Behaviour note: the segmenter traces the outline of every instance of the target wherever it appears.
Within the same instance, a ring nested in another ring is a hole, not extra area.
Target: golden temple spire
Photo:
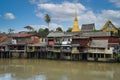
[[[80,31],[78,23],[77,14],[77,6],[75,9],[75,14],[74,23],[72,28],[72,32],[79,32]]]

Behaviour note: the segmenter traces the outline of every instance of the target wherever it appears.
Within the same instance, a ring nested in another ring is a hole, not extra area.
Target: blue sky
[[[96,29],[100,29],[105,23],[107,20],[111,20],[116,26],[116,27],[120,27],[120,1],[118,0],[0,0],[0,31],[3,32],[8,32],[9,27],[10,28],[14,29],[15,32],[17,32],[25,30],[24,27],[28,25],[32,26],[35,30],[37,30],[42,27],[43,28],[47,27],[47,25],[44,20],[44,16],[46,13],[50,15],[51,17],[50,29],[54,29],[59,26],[60,27],[61,27],[65,30],[69,28],[67,27],[72,27],[73,25],[74,15],[76,8],[77,10],[78,17],[79,23],[79,28],[83,24],[95,23]]]

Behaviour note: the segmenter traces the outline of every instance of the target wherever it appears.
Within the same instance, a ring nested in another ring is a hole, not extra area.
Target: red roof
[[[12,36],[14,37],[29,37],[33,35],[34,34],[30,34],[24,33],[26,34],[16,34]]]
[[[8,37],[9,36],[5,35],[1,37],[0,38],[0,42],[1,42],[8,38]]]

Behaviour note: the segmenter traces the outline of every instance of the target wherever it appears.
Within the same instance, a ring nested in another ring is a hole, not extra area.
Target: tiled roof
[[[0,42],[0,46],[3,45],[5,45],[10,44],[12,39],[10,38],[5,39],[4,41]]]
[[[88,31],[86,32],[93,31],[95,30],[95,26],[94,23],[90,23],[92,24],[82,24],[81,31],[83,32],[85,32]]]
[[[108,46],[108,40],[92,40],[91,44],[90,42],[90,47],[99,47],[104,48]]]
[[[14,34],[13,37],[29,37],[33,35],[34,34],[30,34],[24,33],[26,34]]]
[[[9,37],[6,35],[4,35],[0,37],[0,42],[1,42],[7,39]]]

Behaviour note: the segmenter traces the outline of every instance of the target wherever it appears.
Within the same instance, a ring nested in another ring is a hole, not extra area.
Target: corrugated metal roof
[[[82,37],[96,37],[107,36],[111,36],[110,32],[84,32],[79,35]]]
[[[77,33],[73,32],[52,32],[48,34],[47,37],[69,37],[74,35],[78,35],[80,33],[75,32]]]
[[[90,43],[90,47],[99,47],[104,48],[108,46],[108,40],[92,40],[91,45]]]
[[[64,36],[64,32],[52,32],[48,34],[47,37],[63,37]]]

